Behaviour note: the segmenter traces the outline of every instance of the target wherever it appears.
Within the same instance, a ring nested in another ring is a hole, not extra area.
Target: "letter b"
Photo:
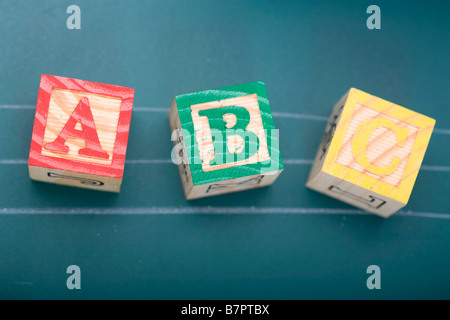
[[[238,106],[229,106],[220,108],[203,110],[199,111],[199,115],[207,117],[209,121],[209,125],[212,131],[219,133],[219,136],[213,136],[213,143],[215,154],[215,158],[210,161],[210,165],[228,163],[230,159],[236,161],[236,155],[231,153],[227,145],[229,138],[234,135],[237,135],[241,137],[244,143],[243,152],[244,160],[248,158],[257,152],[259,148],[259,137],[253,132],[246,129],[250,121],[250,113],[246,108]],[[236,118],[236,122],[233,128],[227,128],[227,124],[223,117],[228,114],[233,114]]]

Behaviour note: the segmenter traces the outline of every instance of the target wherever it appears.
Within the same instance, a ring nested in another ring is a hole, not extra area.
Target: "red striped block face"
[[[119,191],[124,169],[125,159],[134,93],[134,89],[56,76],[42,75],[40,85],[28,165],[30,169],[30,178],[37,180],[81,187],[93,188],[106,191]]]

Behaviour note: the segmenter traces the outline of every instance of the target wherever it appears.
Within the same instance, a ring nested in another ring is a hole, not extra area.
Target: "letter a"
[[[85,149],[79,149],[78,154],[93,157],[104,159],[109,159],[109,154],[104,151],[101,146],[90,107],[88,97],[83,97],[80,101],[62,130],[54,141],[45,145],[44,148],[50,151],[60,152],[65,153],[69,153],[69,147],[65,145],[66,140],[70,137],[80,138],[84,140],[86,145]],[[81,124],[82,130],[74,129],[79,120]]]
[[[381,289],[381,274],[380,267],[376,265],[372,265],[368,267],[366,272],[367,274],[371,274],[367,280],[366,284],[369,290],[377,289]]]
[[[68,29],[81,29],[81,11],[78,5],[71,5],[67,8],[66,13],[71,14],[73,14],[67,18],[66,24]]]
[[[67,273],[72,275],[68,277],[68,278],[66,282],[67,288],[71,290],[76,289],[81,289],[81,279],[80,281],[81,276],[81,272],[79,266],[75,265],[72,265],[67,268],[66,274]]]
[[[370,5],[367,9],[366,13],[368,14],[372,14],[367,20],[366,24],[368,29],[372,30],[373,29],[381,29],[381,11],[379,7],[375,5]]]

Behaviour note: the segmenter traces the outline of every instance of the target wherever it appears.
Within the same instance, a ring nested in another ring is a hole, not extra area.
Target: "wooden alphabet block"
[[[283,169],[278,142],[278,133],[274,126],[264,82],[252,83],[180,95],[174,99],[169,115],[169,119],[172,132],[172,140],[175,146],[172,153],[172,160],[178,164],[186,199],[193,199],[266,186],[272,184]]]
[[[435,120],[359,90],[353,88],[335,105],[328,123],[324,137],[318,151],[306,185],[312,189],[381,216],[388,217],[407,204],[435,124]]]
[[[119,192],[122,181],[134,93],[134,89],[56,76],[42,75],[40,85],[30,151],[28,165],[31,179],[47,182],[104,191]]]

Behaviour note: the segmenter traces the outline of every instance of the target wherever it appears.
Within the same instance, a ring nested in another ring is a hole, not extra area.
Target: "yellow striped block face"
[[[435,124],[435,120],[423,115],[359,90],[352,88],[335,107],[329,122],[324,140],[320,148],[308,181],[307,186],[317,191],[322,192],[366,210],[387,217],[405,205],[409,199]]]

